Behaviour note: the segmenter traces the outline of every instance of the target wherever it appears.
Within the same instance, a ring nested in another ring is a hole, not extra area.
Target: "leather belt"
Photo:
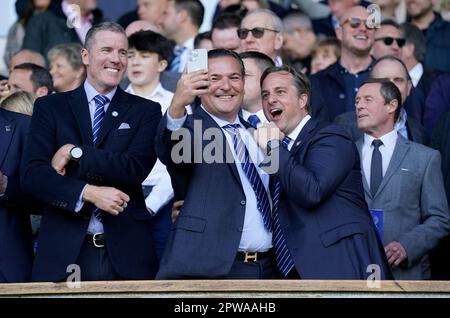
[[[242,251],[237,252],[236,257],[236,261],[252,262],[256,262],[263,259],[272,257],[275,258],[275,254],[273,249],[271,249],[265,252],[240,252]]]
[[[102,248],[105,247],[105,237],[104,233],[97,233],[95,234],[86,234],[86,240],[93,245],[98,248]]]

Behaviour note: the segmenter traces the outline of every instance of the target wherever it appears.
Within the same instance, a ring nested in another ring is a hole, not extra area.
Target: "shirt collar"
[[[311,118],[311,117],[312,116],[308,115],[304,117],[293,131],[289,134],[288,133],[288,137],[292,139],[292,141],[295,141],[302,130],[306,124]]]
[[[239,119],[239,116],[236,115],[236,117],[234,121],[233,122],[229,122],[218,117],[208,112],[205,108],[203,104],[202,103],[201,107],[208,115],[212,117],[212,118],[221,128],[226,125],[231,124],[239,124],[242,126],[243,126]]]
[[[423,75],[424,69],[422,63],[417,63],[409,72],[410,78],[415,88]]]
[[[261,119],[265,119],[265,117],[264,113],[262,109],[255,113],[252,113],[242,108],[242,116],[247,122],[248,120],[248,119],[251,115],[255,115],[262,121],[260,122],[264,121]]]
[[[186,41],[182,44],[182,46],[188,49],[193,49],[194,47],[194,41],[195,37],[191,38]]]
[[[155,98],[161,98],[163,97],[166,90],[162,87],[161,83],[158,83],[158,84],[151,93],[147,96],[145,98],[151,100]],[[137,95],[135,92],[134,87],[133,89],[131,82],[126,89],[125,91],[133,95]]]
[[[106,94],[101,94],[98,92],[96,90],[88,81],[87,78],[84,83],[84,87],[89,104],[92,100],[93,100],[95,96],[99,95],[103,95],[109,98],[110,102],[111,101],[117,90],[117,86],[112,90]]]
[[[382,144],[388,148],[389,148],[393,149],[397,140],[398,136],[397,130],[393,128],[393,130],[379,138],[376,138],[372,136],[365,133],[364,134],[364,144],[370,147],[372,144],[373,140],[378,139],[379,139],[384,143]]]

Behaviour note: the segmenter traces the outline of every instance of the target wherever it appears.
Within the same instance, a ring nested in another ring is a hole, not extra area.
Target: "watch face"
[[[74,147],[71,151],[71,156],[75,159],[80,159],[83,153],[82,149],[78,147]]]

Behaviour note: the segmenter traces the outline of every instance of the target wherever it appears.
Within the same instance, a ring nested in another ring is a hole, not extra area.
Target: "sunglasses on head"
[[[356,29],[357,28],[362,24],[364,24],[367,29],[374,29],[374,26],[370,25],[372,24],[369,24],[367,19],[353,18],[349,18],[340,24],[343,26],[345,23],[349,23],[351,27],[352,28]]]
[[[249,33],[250,32],[251,32],[253,37],[256,38],[262,38],[264,35],[265,31],[269,31],[277,33],[279,33],[279,31],[267,28],[261,27],[257,27],[252,29],[240,28],[237,31],[238,37],[241,39],[246,39]]]
[[[384,37],[380,38],[374,40],[376,41],[383,41],[384,44],[388,46],[392,45],[395,40],[399,48],[401,48],[405,45],[406,41],[404,38],[399,38],[387,37]]]

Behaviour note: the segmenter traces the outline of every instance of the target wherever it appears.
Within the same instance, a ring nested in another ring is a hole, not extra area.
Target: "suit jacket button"
[[[247,205],[246,204],[246,201],[245,200],[241,200],[240,204],[243,206]]]
[[[241,227],[238,227],[238,231],[241,232],[243,231],[243,227],[239,226]]]

